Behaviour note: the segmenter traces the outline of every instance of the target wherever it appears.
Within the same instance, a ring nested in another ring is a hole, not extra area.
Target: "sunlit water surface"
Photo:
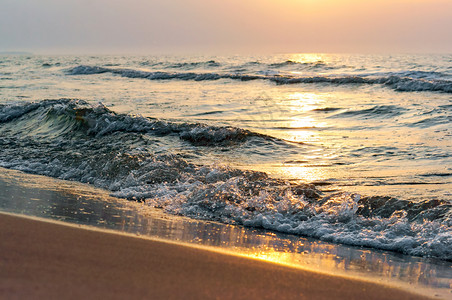
[[[290,244],[309,236],[330,242],[388,250],[408,254],[452,261],[452,55],[354,55],[289,54],[260,56],[0,56],[0,167],[85,183],[102,188],[117,197],[143,201],[142,206],[157,207],[170,214],[291,234],[280,238]],[[123,208],[116,213],[101,210],[88,213],[90,219],[114,218]],[[50,211],[45,214],[59,216],[62,212]],[[213,235],[216,229],[212,227],[207,231]]]

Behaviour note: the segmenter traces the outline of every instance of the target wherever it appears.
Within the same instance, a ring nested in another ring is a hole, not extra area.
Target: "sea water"
[[[167,213],[319,239],[330,242],[394,251],[410,255],[452,260],[452,55],[361,55],[286,54],[263,56],[0,56],[0,167],[90,184],[108,190],[113,196],[141,202],[145,205],[160,208]]]

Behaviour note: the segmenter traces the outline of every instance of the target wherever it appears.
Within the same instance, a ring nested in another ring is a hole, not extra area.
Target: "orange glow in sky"
[[[57,51],[101,52],[106,51],[127,52],[172,51],[178,52],[237,51],[245,50],[299,53],[318,52],[452,52],[452,41],[449,37],[452,26],[452,0],[280,0],[236,0],[222,1],[200,0],[131,0],[127,1],[95,0],[48,0],[44,1],[26,0],[4,0],[0,12],[0,51],[18,50]]]

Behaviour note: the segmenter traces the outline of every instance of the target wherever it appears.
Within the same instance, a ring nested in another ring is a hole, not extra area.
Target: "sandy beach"
[[[0,279],[0,298],[9,299],[74,299],[79,298],[146,299],[277,299],[425,299],[422,296],[379,284],[335,276],[331,276],[314,272],[178,244],[80,228],[73,226],[4,214],[0,214]]]

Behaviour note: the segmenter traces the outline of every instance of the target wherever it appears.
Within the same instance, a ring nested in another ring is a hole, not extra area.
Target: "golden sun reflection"
[[[429,295],[433,292],[437,295],[448,296],[448,288],[450,285],[447,281],[437,278],[435,274],[435,270],[426,269],[423,265],[414,263],[407,265],[403,265],[394,260],[391,254],[376,252],[365,249],[354,249],[343,246],[324,243],[309,242],[305,240],[298,242],[298,251],[283,251],[270,247],[241,252],[240,255],[256,259],[307,270],[356,278],[375,280],[400,288],[409,289],[413,288],[413,284],[417,284],[416,288],[425,295]],[[431,284],[435,283],[440,289],[425,288],[421,285],[426,283]]]
[[[323,167],[310,167],[288,164],[284,164],[281,169],[284,174],[284,176],[290,178],[301,179],[306,182],[318,182],[323,181],[329,177],[329,173],[327,169]]]
[[[246,256],[258,259],[272,262],[280,264],[291,265],[295,266],[297,265],[293,262],[295,254],[294,253],[288,252],[284,252],[272,250],[269,249],[268,251],[258,252],[252,253],[254,252],[245,253]]]
[[[325,55],[314,53],[308,53],[304,54],[292,54],[289,59],[294,62],[299,63],[317,63],[324,62],[325,56]]]
[[[300,253],[289,251],[284,251],[276,250],[273,248],[261,249],[255,252],[251,251],[242,253],[242,255],[253,258],[267,261],[279,264],[305,269],[319,271],[323,271],[328,273],[354,275],[353,270],[365,269],[369,267],[374,267],[368,257],[369,253],[371,255],[373,254],[366,250],[358,250],[355,256],[346,259],[337,255],[338,249],[336,246],[327,244],[308,243],[305,245],[301,244],[299,248],[305,248],[306,250]],[[380,267],[384,268],[384,262],[382,263],[381,259],[376,258],[380,264]],[[357,255],[360,251],[361,255]]]
[[[313,110],[325,103],[324,97],[320,94],[311,93],[303,92],[296,92],[288,95],[284,98],[284,103],[280,103],[280,105],[288,106],[292,111],[297,112],[308,112]]]
[[[325,94],[302,92],[294,92],[283,95],[273,106],[280,109],[273,114],[279,119],[286,119],[283,123],[279,123],[280,128],[284,128],[284,132],[278,132],[278,135],[289,141],[304,144],[306,144],[306,150],[304,154],[298,157],[293,157],[287,158],[281,165],[267,166],[264,171],[279,177],[312,182],[324,181],[331,177],[328,159],[329,160],[331,153],[324,153],[323,129],[330,127],[328,123],[318,119],[319,113],[317,110],[324,108],[327,104],[330,94]],[[319,56],[315,55],[310,56],[303,55],[314,61],[318,60]],[[292,117],[287,118],[287,114]]]
[[[322,107],[325,102],[325,98],[318,94],[301,92],[295,92],[297,93],[292,93],[284,97],[277,105],[278,107],[282,108],[282,113],[285,111],[290,111],[291,118],[283,125],[286,129],[285,135],[288,140],[296,142],[308,142],[318,141],[317,134],[314,130],[320,128],[326,127],[327,124],[316,119],[313,113],[314,110]]]

